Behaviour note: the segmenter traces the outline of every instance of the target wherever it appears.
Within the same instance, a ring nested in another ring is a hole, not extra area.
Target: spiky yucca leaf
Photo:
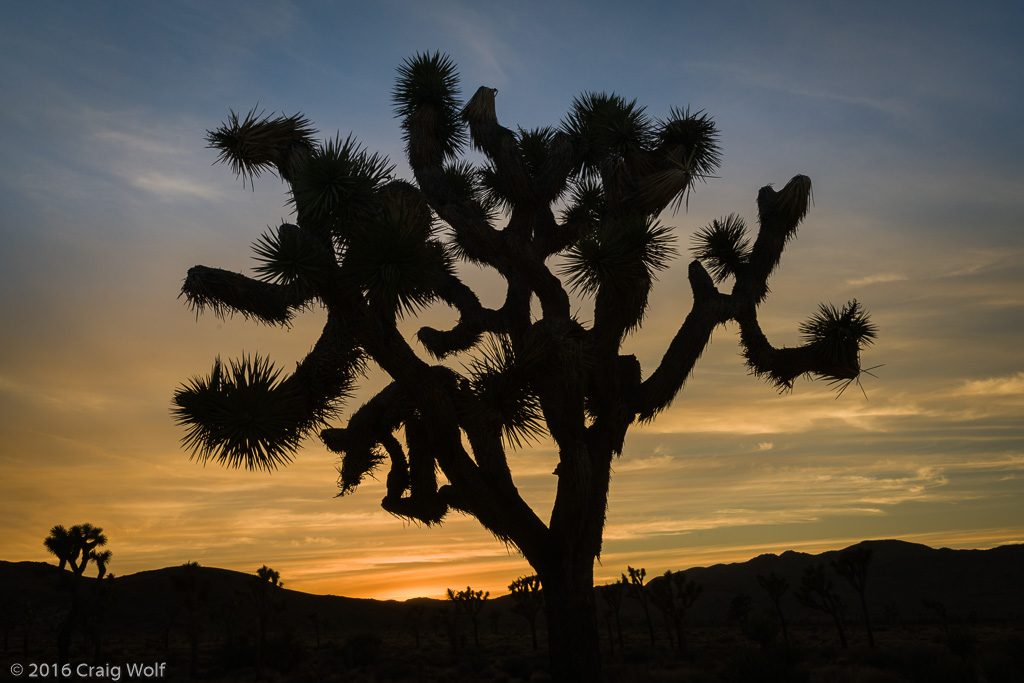
[[[318,231],[328,230],[336,238],[343,241],[352,226],[372,215],[376,209],[376,193],[389,178],[394,168],[386,157],[376,154],[370,154],[350,135],[342,140],[339,135],[315,148],[298,168],[293,181],[290,202],[294,206],[304,228]]]
[[[342,465],[336,468],[339,476],[338,482],[339,490],[338,497],[348,495],[355,491],[367,475],[372,475],[374,471],[387,460],[387,454],[384,448],[377,444],[362,444],[358,447],[355,447],[345,450],[342,459]]]
[[[589,295],[595,294],[601,287],[632,288],[639,282],[653,277],[656,271],[664,269],[677,252],[674,246],[675,238],[670,227],[663,226],[652,218],[634,218],[619,220],[605,220],[593,231],[584,236],[567,250],[565,262],[559,273],[568,278],[568,283],[573,290]]]
[[[403,317],[405,313],[415,311],[431,302],[444,284],[446,276],[452,272],[451,257],[444,245],[422,231],[420,217],[409,208],[395,205],[390,212],[382,212],[373,223],[352,234],[344,257],[343,268],[348,281],[364,295],[372,307],[386,317]]]
[[[207,147],[219,150],[217,162],[229,164],[235,175],[251,183],[265,171],[274,171],[275,167],[285,180],[290,180],[290,173],[314,147],[314,138],[316,131],[305,117],[297,114],[289,117],[268,115],[255,107],[243,116],[231,110],[227,121],[214,131],[207,131]]]
[[[571,186],[569,200],[562,214],[562,219],[567,223],[581,222],[596,227],[605,211],[607,203],[603,189],[597,179],[582,177],[573,182]]]
[[[488,190],[483,180],[483,170],[475,167],[470,162],[462,160],[454,163],[446,164],[442,169],[450,189],[456,201],[469,203],[480,216],[488,220],[492,219],[497,203]]]
[[[465,409],[479,419],[500,426],[502,438],[507,447],[521,448],[524,443],[532,442],[546,433],[544,420],[539,401],[529,386],[529,371],[517,362],[515,350],[507,336],[490,334],[478,347],[479,355],[466,366],[474,399]]]
[[[530,129],[524,129],[518,127],[517,143],[529,170],[532,175],[537,175],[547,159],[551,149],[551,145],[556,131],[550,127],[541,127]]]
[[[686,168],[696,179],[704,179],[712,176],[721,163],[720,133],[711,117],[702,111],[691,112],[688,107],[681,109],[672,106],[668,119],[658,121],[658,129],[654,136],[658,151],[671,161]]]
[[[406,59],[397,70],[399,76],[392,95],[396,117],[402,119],[403,136],[414,158],[432,163],[439,163],[455,157],[464,145],[467,138],[465,130],[460,120],[461,104],[460,100],[459,79],[455,63],[446,55],[436,52],[432,55],[418,53],[412,58]]]
[[[688,108],[681,110],[673,107],[667,120],[658,120],[659,128],[653,137],[658,158],[656,170],[646,176],[638,193],[644,203],[651,207],[652,213],[658,213],[670,204],[675,212],[687,202],[695,180],[706,182],[721,163],[721,150],[718,142],[719,134],[715,125],[709,116],[700,111],[691,114]]]
[[[816,345],[828,360],[840,366],[857,362],[860,350],[873,343],[877,336],[878,328],[870,320],[869,314],[862,308],[858,301],[854,299],[840,309],[831,304],[820,304],[818,312],[802,323],[798,328],[805,343]]]
[[[332,255],[316,239],[305,230],[295,225],[285,223],[261,236],[252,246],[255,252],[255,259],[260,263],[254,269],[264,280],[275,283],[289,285],[314,278],[323,271],[327,260]]]
[[[269,471],[290,462],[303,435],[298,426],[302,423],[301,405],[295,394],[279,380],[280,372],[268,360],[255,356],[244,356],[239,360],[231,361],[227,368],[217,359],[209,376],[193,378],[174,393],[172,413],[177,423],[187,429],[183,442],[194,458],[204,463],[213,460],[225,466]]]
[[[598,175],[603,167],[611,160],[632,158],[650,145],[652,139],[649,120],[643,106],[638,106],[635,99],[628,102],[618,94],[594,93],[588,92],[574,98],[570,112],[561,127],[569,135],[583,144],[586,150],[585,157],[573,172],[594,176]]]
[[[719,284],[727,277],[735,276],[749,256],[750,244],[742,218],[733,213],[721,219],[716,219],[693,235],[694,246],[692,248],[695,258],[699,259]]]

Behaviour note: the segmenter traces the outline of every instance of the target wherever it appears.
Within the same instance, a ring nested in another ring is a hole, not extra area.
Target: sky
[[[759,315],[774,346],[799,344],[798,325],[824,303],[862,302],[881,332],[862,360],[874,372],[839,396],[824,383],[803,380],[787,395],[746,374],[735,327],[720,328],[681,395],[653,424],[632,429],[614,469],[598,583],[612,582],[631,564],[654,574],[792,550],[819,552],[870,539],[897,538],[938,547],[983,548],[1024,541],[1024,158],[1023,4],[1016,2],[634,2],[302,2],[39,2],[0,7],[0,483],[0,560],[55,562],[41,544],[53,524],[102,526],[114,555],[108,569],[119,575],[193,562],[251,573],[265,563],[279,571],[286,586],[314,593],[400,599],[471,585],[497,595],[531,568],[474,521],[454,513],[439,529],[404,522],[379,508],[384,483],[368,480],[355,494],[337,499],[336,458],[315,438],[307,440],[291,466],[269,475],[191,462],[170,414],[171,395],[189,377],[208,372],[213,360],[259,351],[287,370],[305,355],[319,335],[323,311],[307,312],[289,330],[193,314],[178,296],[187,269],[197,263],[251,274],[253,241],[289,216],[286,187],[270,175],[245,188],[203,140],[231,111],[302,112],[325,138],[352,133],[367,149],[389,156],[399,177],[411,178],[390,99],[397,66],[417,52],[445,51],[458,64],[465,96],[482,84],[499,89],[497,115],[506,127],[558,125],[576,94],[612,90],[663,118],[672,106],[706,110],[722,132],[723,162],[716,177],[697,187],[686,209],[661,218],[676,229],[682,255],[659,279],[643,329],[623,346],[651,373],[691,303],[684,271],[692,232],[734,211],[756,226],[756,190],[803,173],[812,178],[814,205],[784,256]],[[510,457],[523,497],[546,519],[553,498],[555,450],[543,442]],[[495,277],[468,266],[461,271],[487,304],[501,300]],[[372,371],[349,408],[355,409],[386,382]],[[437,306],[402,331],[453,318]]]

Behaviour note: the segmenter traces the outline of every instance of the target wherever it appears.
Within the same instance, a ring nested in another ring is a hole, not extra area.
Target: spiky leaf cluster
[[[864,347],[872,344],[877,337],[878,327],[874,325],[857,300],[852,300],[840,309],[830,304],[821,304],[818,312],[799,325],[799,330],[805,343],[815,345],[826,358],[838,366],[851,365],[856,368],[860,350]]]
[[[685,169],[698,179],[705,179],[711,176],[721,163],[721,149],[719,143],[719,132],[712,118],[703,111],[690,112],[689,108],[680,109],[672,106],[668,119],[659,121],[659,127],[655,135],[655,142],[657,149],[676,165]]]
[[[581,223],[595,229],[604,213],[607,205],[603,189],[598,181],[584,176],[573,183],[570,190],[569,200],[561,215],[566,223]]]
[[[219,150],[218,162],[229,164],[235,175],[251,183],[265,171],[277,171],[284,176],[294,169],[315,146],[314,136],[317,132],[303,116],[265,115],[264,111],[254,108],[243,116],[231,110],[227,121],[214,131],[207,131],[208,147]]]
[[[400,200],[385,205],[373,222],[352,233],[349,238],[343,266],[347,281],[359,289],[373,308],[387,318],[413,312],[430,303],[443,285],[445,276],[451,273],[451,259],[445,245],[432,238],[429,225],[424,226],[422,212]]]
[[[650,121],[645,112],[645,108],[637,105],[636,100],[628,101],[614,93],[594,93],[588,92],[574,98],[570,111],[562,126],[564,131],[584,144],[586,152],[576,172],[592,176],[600,175],[607,165],[623,159],[629,159],[649,146],[652,138],[649,126]]]
[[[478,347],[479,354],[467,367],[473,400],[463,408],[475,419],[500,428],[502,438],[506,446],[521,448],[524,443],[535,440],[545,433],[544,421],[538,398],[530,388],[528,361],[517,363],[516,353],[507,335],[488,335]]]
[[[292,183],[291,201],[303,227],[323,236],[330,235],[340,242],[344,242],[352,228],[372,215],[379,190],[390,177],[393,167],[387,158],[377,154],[370,154],[350,135],[343,140],[337,136],[316,147],[299,167]]]
[[[564,264],[560,272],[568,278],[568,283],[573,290],[589,295],[595,294],[603,287],[627,289],[635,287],[639,282],[649,282],[656,271],[666,268],[669,262],[677,253],[674,246],[675,238],[670,229],[651,218],[632,217],[621,219],[604,219],[595,230],[586,234],[567,250]]]
[[[747,261],[750,254],[750,244],[743,219],[735,214],[731,214],[721,219],[716,219],[693,235],[692,251],[695,257],[700,260],[718,283],[730,276],[735,276]]]
[[[413,58],[408,59],[397,69],[399,77],[392,93],[395,116],[402,119],[403,136],[410,156],[417,159],[424,159],[437,163],[454,158],[465,144],[467,137],[459,117],[461,109],[459,82],[456,64],[447,56],[435,51],[434,55],[417,53]],[[421,145],[414,149],[413,144]]]
[[[331,254],[309,233],[295,225],[285,223],[261,236],[253,247],[258,264],[254,269],[265,281],[286,285],[297,285],[301,282],[312,280],[324,271]]]
[[[271,470],[290,462],[304,432],[300,405],[295,394],[279,380],[280,372],[268,360],[255,356],[244,356],[239,360],[232,360],[226,368],[218,357],[208,377],[194,377],[174,393],[172,414],[179,425],[187,428],[183,444],[204,464],[211,459],[222,465],[257,470]]]

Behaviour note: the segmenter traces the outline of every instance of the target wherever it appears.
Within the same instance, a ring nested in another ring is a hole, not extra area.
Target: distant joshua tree
[[[848,582],[858,594],[864,619],[865,626],[870,647],[874,649],[875,643],[869,609],[866,598],[866,588],[868,569],[872,559],[873,551],[870,547],[859,545],[843,551],[839,553],[837,560],[831,563],[834,570]]]
[[[259,625],[259,637],[256,650],[257,656],[256,664],[258,669],[262,668],[263,656],[266,651],[268,633],[270,624],[274,616],[282,608],[280,591],[283,587],[279,572],[263,565],[256,573],[251,582],[251,592],[256,608]]]
[[[538,650],[537,631],[536,627],[538,612],[544,607],[544,600],[539,577],[535,575],[517,578],[508,587],[514,601],[514,611],[524,617],[529,624],[531,631],[532,646],[533,650]]]
[[[846,609],[841,597],[835,592],[833,582],[826,578],[824,564],[815,564],[807,567],[802,577],[800,588],[795,595],[799,602],[805,606],[822,612],[831,616],[837,629],[842,648],[848,648],[844,622]]]
[[[628,565],[627,569],[629,576],[628,583],[625,575],[622,575],[622,582],[631,586],[630,596],[639,601],[644,612],[649,634],[650,642],[652,646],[655,644],[655,635],[652,620],[650,615],[649,602],[647,594],[645,590],[645,580],[646,572],[645,568],[636,569]]]
[[[787,645],[791,645],[786,619],[781,604],[782,597],[789,590],[789,582],[772,572],[767,576],[757,575],[757,580],[759,584],[767,593],[772,602],[782,630],[784,641]]]
[[[416,649],[419,649],[421,645],[421,631],[423,619],[427,610],[423,604],[412,604],[407,607],[405,615],[413,631],[414,635]]]
[[[477,648],[480,648],[479,637],[479,615],[485,603],[489,597],[489,592],[479,591],[474,591],[468,586],[465,591],[453,592],[450,588],[446,590],[448,599],[454,601],[456,612],[461,611],[467,614],[470,618],[473,627],[474,637],[474,643]]]
[[[614,620],[620,651],[624,646],[621,622],[621,613],[622,599],[629,587],[629,582],[623,574],[620,580],[604,586],[600,587],[600,593],[608,607],[609,611],[609,616]],[[609,639],[611,643],[611,635],[609,632]],[[614,652],[614,646],[612,646],[612,652]]]
[[[190,561],[182,565],[170,578],[177,602],[184,612],[186,621],[186,630],[190,644],[190,676],[195,679],[198,675],[198,663],[199,643],[203,625],[205,606],[209,599],[209,580],[200,577],[200,563]]]
[[[727,611],[727,622],[736,622],[740,627],[742,632],[746,634],[746,626],[753,604],[753,599],[748,593],[739,593],[733,597],[729,604]]]
[[[669,630],[669,643],[674,629],[676,635],[677,647],[680,653],[685,653],[687,649],[687,643],[684,626],[685,614],[690,608],[703,591],[703,586],[687,579],[684,572],[680,571],[675,572],[666,571],[661,581],[652,581],[650,585],[655,606],[662,612]]]
[[[235,313],[266,324],[288,326],[297,313],[311,308],[325,310],[323,333],[289,376],[257,354],[222,364],[176,391],[175,417],[186,429],[185,444],[197,459],[264,471],[288,464],[306,436],[315,435],[341,456],[340,493],[350,494],[374,471],[388,466],[382,508],[403,518],[439,525],[451,511],[473,516],[500,540],[521,552],[543,581],[552,677],[561,680],[600,680],[599,637],[594,590],[594,562],[601,552],[612,469],[632,425],[652,421],[673,403],[717,329],[735,323],[748,371],[787,392],[801,376],[822,378],[844,388],[861,376],[860,352],[876,335],[860,303],[824,304],[800,327],[800,346],[773,347],[759,323],[759,308],[769,295],[769,281],[811,205],[811,178],[798,174],[777,190],[767,184],[757,192],[758,229],[749,231],[741,217],[731,213],[696,231],[687,275],[690,291],[675,298],[680,324],[656,368],[646,368],[622,347],[644,321],[658,274],[677,256],[676,235],[659,217],[686,205],[694,186],[713,177],[722,160],[717,126],[705,112],[673,107],[660,119],[618,93],[585,92],[573,100],[559,125],[528,130],[499,124],[497,90],[483,85],[463,103],[456,64],[446,54],[417,54],[400,65],[392,96],[414,182],[398,179],[389,160],[340,135],[321,143],[306,117],[235,113],[206,140],[244,181],[271,171],[287,183],[294,217],[257,240],[255,277],[204,266],[190,268],[181,291],[191,308],[224,316]],[[511,472],[509,451],[548,437],[558,458],[551,514],[540,515],[522,498]],[[460,275],[460,261],[493,270],[504,281],[502,303],[489,308]],[[391,380],[340,426],[329,428],[371,363]],[[459,320],[449,329],[420,328],[413,343],[402,322],[434,303],[451,307]],[[594,304],[581,317],[574,295]],[[484,156],[481,163],[469,156],[469,144]]]
[[[87,523],[66,528],[62,525],[55,525],[43,542],[45,549],[58,558],[60,569],[70,568],[72,578],[70,585],[70,608],[63,623],[59,628],[57,640],[58,650],[58,663],[62,665],[68,662],[71,642],[75,626],[80,618],[81,603],[80,588],[81,579],[90,561],[95,561],[100,579],[105,575],[107,565],[112,557],[112,551],[97,551],[96,548],[105,546],[108,540],[100,528]]]

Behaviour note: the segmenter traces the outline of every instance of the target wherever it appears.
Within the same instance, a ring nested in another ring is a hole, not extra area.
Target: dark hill
[[[1004,546],[988,550],[944,550],[896,540],[862,542],[874,552],[868,575],[867,594],[871,610],[880,614],[895,607],[901,619],[933,618],[936,614],[921,603],[926,599],[942,603],[951,618],[1005,621],[1024,617],[1024,545]],[[849,605],[856,605],[855,593],[830,567],[840,550],[813,555],[789,551],[779,555],[765,554],[744,562],[686,569],[686,576],[702,585],[704,590],[687,617],[691,624],[724,623],[730,601],[741,592],[752,596],[755,610],[770,607],[766,593],[758,585],[757,576],[774,573],[788,581],[790,589],[783,599],[785,609],[796,618],[818,618],[814,613],[802,611],[793,596],[805,567],[823,562]],[[424,603],[433,615],[446,604],[442,601],[425,599],[402,602],[315,595],[284,588],[280,619],[308,631],[315,618],[328,629],[349,631],[402,628],[410,603]],[[111,632],[158,635],[185,618],[185,599],[171,579],[182,568],[172,567],[118,577],[114,582],[114,600],[109,621]],[[68,603],[60,580],[69,574],[46,562],[0,562],[0,601],[5,621],[15,620],[25,604],[31,604],[37,621],[44,626],[57,618]],[[255,618],[251,589],[253,575],[202,566],[198,574],[208,596],[203,610],[229,629],[232,621]],[[492,597],[488,611],[511,611],[509,596]],[[89,591],[97,580],[85,576],[82,590]],[[633,601],[627,601],[628,610],[636,609]]]

